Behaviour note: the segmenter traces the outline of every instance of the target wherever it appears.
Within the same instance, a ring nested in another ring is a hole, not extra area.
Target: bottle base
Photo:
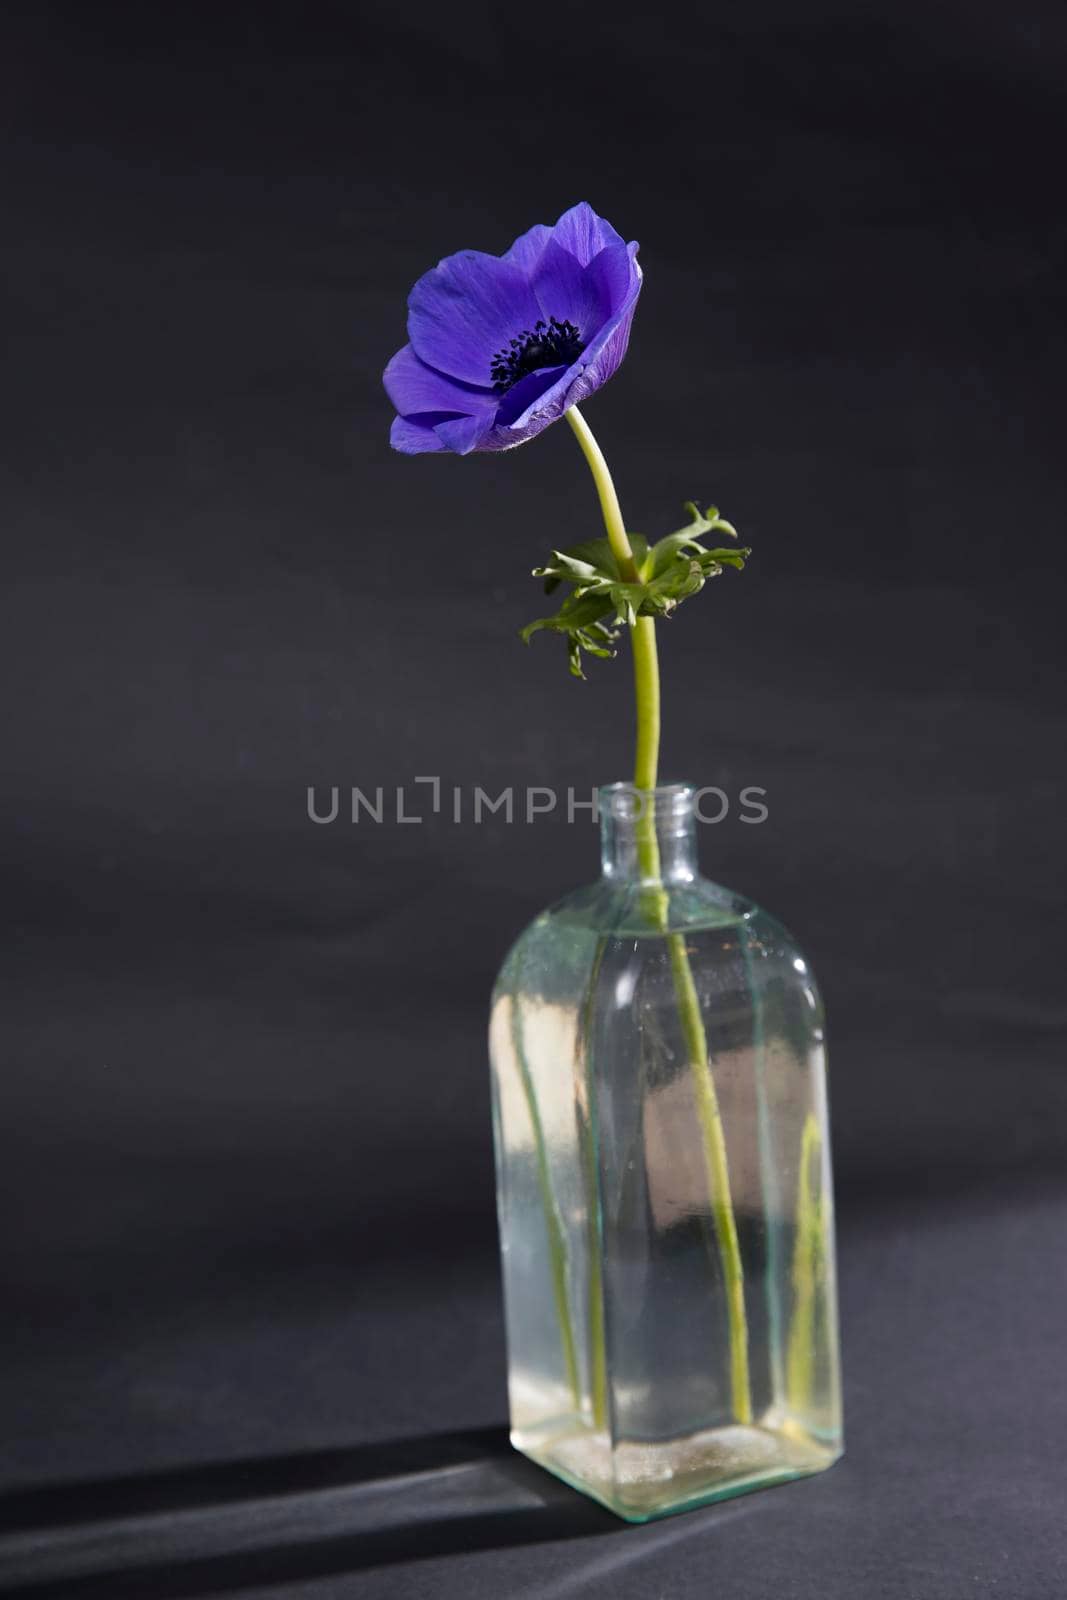
[[[612,1450],[608,1435],[568,1419],[567,1423],[512,1431],[511,1440],[516,1449],[567,1484],[595,1500],[627,1522],[641,1523],[827,1470],[844,1452],[839,1442],[819,1442],[790,1423],[767,1417],[753,1425],[729,1424],[661,1442],[622,1442]]]

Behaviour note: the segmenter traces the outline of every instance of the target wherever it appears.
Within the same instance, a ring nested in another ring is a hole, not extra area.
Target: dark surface
[[[58,1595],[618,1597],[1053,1597],[1064,1593],[1064,1154],[1062,487],[1064,28],[1058,8],[716,6],[713,22],[471,7],[421,17],[394,7],[4,8],[5,275],[16,296],[6,358],[2,905],[8,930],[2,1022],[4,1223],[0,1582]],[[443,252],[499,248],[583,196],[643,245],[646,285],[626,366],[586,412],[614,464],[631,525],[654,536],[678,525],[681,499],[714,497],[757,551],[747,572],[723,577],[665,631],[667,775],[768,790],[769,821],[704,830],[705,869],[773,908],[799,935],[821,977],[831,1023],[849,1454],[828,1476],[643,1529],[624,1529],[507,1452],[484,1040],[485,997],[508,940],[537,908],[594,870],[590,824],[311,825],[308,784],[590,785],[625,774],[631,713],[624,661],[573,684],[554,642],[516,643],[542,597],[527,571],[553,545],[593,533],[596,504],[566,428],[508,457],[409,461],[390,455],[379,370],[402,338],[406,288]]]

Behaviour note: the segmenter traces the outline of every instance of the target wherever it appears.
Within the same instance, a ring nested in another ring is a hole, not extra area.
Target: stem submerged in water
[[[787,1357],[787,1399],[791,1410],[802,1415],[810,1412],[813,1402],[815,1367],[816,1298],[818,1291],[825,1225],[821,1189],[821,1135],[817,1117],[810,1112],[804,1123],[799,1154],[796,1208],[796,1231],[792,1269],[793,1306]]]
[[[734,1415],[739,1422],[749,1423],[752,1415],[743,1268],[731,1192],[727,1150],[701,1013],[684,934],[669,931],[669,897],[661,882],[661,865],[652,792],[657,786],[661,723],[659,666],[654,618],[639,617],[631,629],[636,703],[636,746],[634,785],[646,798],[637,820],[637,851],[641,878],[646,886],[646,908],[651,922],[665,934],[682,1031],[689,1058],[709,1180],[712,1218],[724,1279],[730,1347],[731,1396]],[[575,406],[565,413],[590,467],[598,493],[608,538],[622,579],[637,582],[639,576],[609,468],[595,438]]]
[[[740,1423],[750,1423],[752,1416],[743,1269],[731,1192],[727,1150],[716,1089],[709,1059],[704,1028],[684,935],[670,932],[667,940],[674,984],[689,1057],[710,1182],[713,1224],[723,1271],[730,1336],[731,1387],[734,1415]]]

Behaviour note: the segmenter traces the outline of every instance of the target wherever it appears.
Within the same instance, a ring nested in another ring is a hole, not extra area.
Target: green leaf
[[[678,553],[688,548],[703,553],[699,540],[713,531],[725,532],[731,538],[737,538],[735,527],[723,519],[714,505],[708,507],[706,513],[701,513],[695,502],[685,502],[685,508],[690,514],[690,524],[658,541],[651,551],[650,574],[653,578],[659,575]]]
[[[581,542],[562,551],[553,551],[551,560],[546,566],[534,569],[534,575],[545,578],[545,593],[551,593],[564,581],[579,582],[589,575],[589,568],[599,579],[610,582],[618,581],[620,574],[609,540],[605,537]],[[648,552],[648,542],[641,535],[633,534],[629,537],[636,564],[640,567]]]
[[[746,561],[751,554],[751,549],[747,547],[741,547],[737,549],[718,549],[707,551],[706,555],[724,566],[728,565],[742,571]]]
[[[688,547],[702,550],[694,534],[688,529],[683,529],[658,541],[651,552],[650,578],[655,579],[661,575],[681,551]]]
[[[595,539],[581,542],[566,549],[562,554],[595,567],[602,576],[614,577],[618,575],[609,540],[605,536]]]
[[[572,633],[588,627],[610,613],[614,608],[609,596],[596,595],[577,599],[571,595],[555,615],[536,619],[521,630],[520,635],[527,644],[534,633],[544,630],[566,633]]]
[[[702,514],[694,502],[687,502],[685,508],[690,511],[692,521],[689,530],[696,536],[701,537],[714,530],[720,529],[727,532],[729,536],[736,537],[736,531],[733,526],[722,518],[718,508],[712,505]]]
[[[617,583],[611,586],[610,596],[616,611],[616,619],[620,625],[627,624],[632,626],[646,597],[646,585],[639,583],[633,584]]]
[[[572,676],[585,681],[585,675],[582,668],[580,644],[577,638],[572,637],[568,644],[568,660],[569,670]]]
[[[586,584],[605,577],[594,564],[578,558],[569,552],[552,551],[550,563],[544,567],[533,569],[533,575],[549,579],[556,585],[563,580],[578,584]]]
[[[624,583],[607,538],[583,541],[564,550],[553,550],[549,562],[534,573],[545,580],[546,593],[566,583],[573,586],[555,615],[536,619],[520,631],[526,643],[539,631],[551,631],[566,636],[570,672],[583,679],[582,652],[601,658],[613,658],[619,630],[634,626],[639,617],[667,617],[686,599],[700,591],[708,579],[721,574],[725,566],[742,569],[749,549],[706,549],[699,539],[716,529],[736,539],[735,529],[721,518],[713,505],[703,514],[694,501],[686,504],[691,523],[650,547],[641,535],[629,535],[640,579]]]

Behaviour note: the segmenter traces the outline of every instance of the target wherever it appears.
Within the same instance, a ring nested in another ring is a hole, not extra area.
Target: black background
[[[3,11],[4,267],[10,289],[3,458],[3,1019],[4,1325],[0,1574],[49,1594],[360,1596],[1050,1596],[1063,1592],[1064,1036],[1061,686],[1064,26],[1058,6],[731,4],[696,11],[370,5],[6,6]],[[515,639],[542,599],[528,571],[551,547],[596,533],[596,500],[567,428],[508,455],[408,460],[391,454],[380,369],[403,339],[406,290],[439,256],[467,246],[496,251],[582,197],[641,243],[646,280],[627,363],[585,410],[613,464],[630,525],[654,537],[679,525],[682,499],[716,499],[756,552],[663,629],[666,776],[768,790],[769,820],[702,830],[704,869],[772,908],[799,936],[820,975],[830,1017],[849,1453],[830,1476],[642,1530],[626,1530],[508,1455],[484,1038],[487,991],[509,940],[537,909],[596,870],[590,823],[311,824],[306,789],[407,784],[589,786],[627,774],[631,710],[624,659],[572,682],[556,641]]]

